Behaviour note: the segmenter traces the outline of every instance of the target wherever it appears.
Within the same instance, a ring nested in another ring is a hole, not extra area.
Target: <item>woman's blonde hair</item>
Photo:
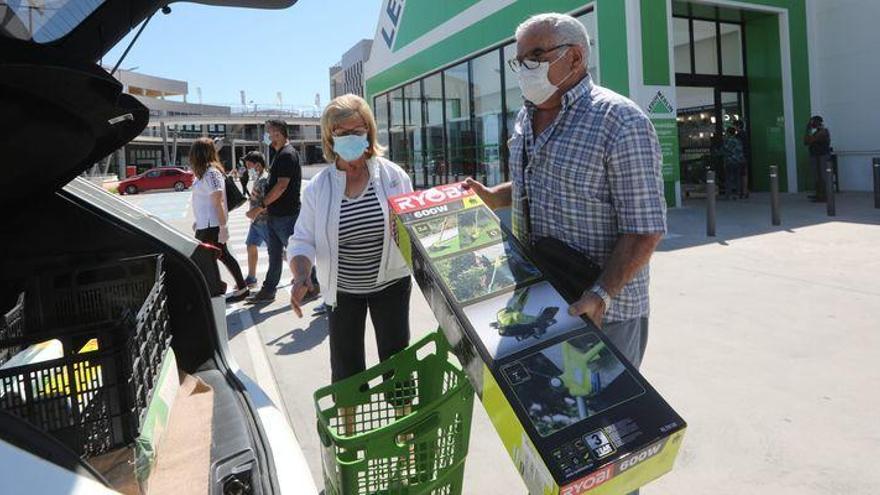
[[[353,94],[345,94],[334,99],[327,105],[321,118],[321,125],[323,152],[325,159],[332,163],[336,161],[337,155],[333,149],[333,130],[340,123],[357,115],[361,116],[367,127],[367,137],[369,145],[366,152],[368,158],[383,156],[385,148],[377,142],[377,127],[373,113],[368,104],[363,98]]]
[[[213,166],[220,172],[226,174],[221,163],[212,138],[202,137],[196,140],[192,145],[189,152],[189,159],[190,165],[196,177],[201,179],[207,171],[209,167]]]

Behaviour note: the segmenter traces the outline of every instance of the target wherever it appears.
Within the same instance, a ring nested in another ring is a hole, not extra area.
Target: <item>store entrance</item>
[[[677,96],[681,187],[683,199],[705,196],[707,171],[714,170],[720,194],[738,197],[747,195],[751,166],[750,159],[749,94],[745,50],[745,24],[739,11],[718,8],[708,9],[698,4],[676,1],[673,5],[673,22]],[[726,174],[728,170],[736,173]]]
[[[684,198],[704,197],[707,172],[713,169],[719,189],[719,193],[737,198],[748,196],[748,170],[749,156],[748,127],[745,114],[745,99],[747,92],[743,89],[733,89],[708,86],[678,86],[676,90],[678,105],[678,121],[682,194]],[[737,152],[741,154],[746,166],[737,167],[738,179],[727,173],[726,160],[730,160]],[[737,139],[740,143],[725,147],[725,139]]]

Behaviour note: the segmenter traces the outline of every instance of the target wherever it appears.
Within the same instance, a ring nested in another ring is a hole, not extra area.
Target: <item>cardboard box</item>
[[[686,428],[684,421],[588,320],[568,316],[568,304],[530,259],[525,249],[473,192],[456,183],[390,198],[393,234],[440,325],[443,333],[458,357],[531,494],[626,494],[671,470]]]

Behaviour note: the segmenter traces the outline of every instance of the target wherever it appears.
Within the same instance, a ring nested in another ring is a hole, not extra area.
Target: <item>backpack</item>
[[[227,211],[232,211],[242,205],[247,200],[243,194],[238,188],[231,176],[225,175],[225,190]]]

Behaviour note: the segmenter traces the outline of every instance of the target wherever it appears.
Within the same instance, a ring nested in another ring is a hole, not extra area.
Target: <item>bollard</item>
[[[707,172],[706,186],[707,200],[707,236],[712,237],[716,235],[716,220],[715,216],[716,212],[716,195],[715,172],[709,169]]]
[[[771,204],[771,217],[772,225],[777,226],[781,225],[779,198],[779,188],[778,167],[774,165],[770,167]]]
[[[874,201],[874,207],[880,209],[880,157],[873,157],[873,167]]]
[[[836,216],[835,193],[833,186],[834,179],[833,178],[833,169],[829,160],[825,160],[825,169],[826,175],[825,175],[827,207],[827,216]]]

